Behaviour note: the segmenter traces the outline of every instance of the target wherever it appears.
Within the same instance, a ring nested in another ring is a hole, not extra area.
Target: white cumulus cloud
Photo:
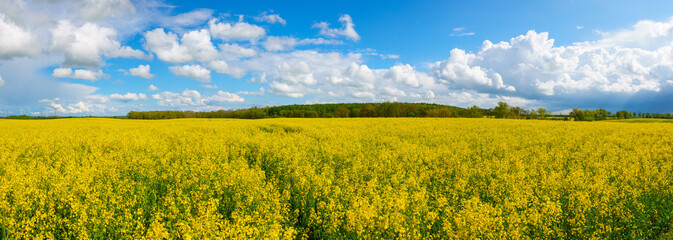
[[[416,71],[411,65],[399,64],[388,69],[373,69],[362,63],[362,54],[356,54],[322,53],[314,51],[295,51],[286,53],[265,52],[260,57],[244,61],[241,65],[257,73],[247,82],[256,83],[269,83],[267,92],[276,96],[295,98],[309,97],[322,98],[330,97],[335,101],[361,101],[365,99],[380,101],[392,101],[396,100],[417,101],[426,100],[427,92],[439,87],[431,76],[425,73]]]
[[[507,86],[503,83],[502,78],[497,72],[490,73],[488,72],[480,66],[470,66],[469,63],[473,61],[473,55],[467,54],[462,49],[453,49],[448,60],[436,63],[433,67],[433,74],[439,81],[447,84],[451,87],[457,89],[468,89],[491,88],[501,89],[503,88],[512,91],[515,89],[511,86]]]
[[[150,79],[154,77],[154,75],[150,73],[150,65],[139,65],[138,67],[129,69],[130,74],[133,76]]]
[[[194,59],[187,48],[179,43],[177,35],[171,32],[166,33],[163,28],[158,28],[151,31],[146,32],[144,35],[146,42],[146,48],[156,54],[158,59],[162,61],[176,63],[191,61]]]
[[[673,78],[673,30],[673,22],[663,22],[641,21],[630,29],[604,34],[604,38],[596,41],[582,42],[567,46],[554,46],[554,41],[547,32],[539,33],[531,30],[524,35],[517,36],[508,41],[495,44],[487,40],[478,51],[470,53],[460,49],[454,49],[447,60],[436,62],[432,67],[432,75],[441,83],[452,89],[473,90],[482,93],[500,94],[537,101],[543,101],[552,106],[570,105],[596,107],[613,107],[634,106],[643,99],[653,98],[647,101],[660,101],[670,94],[671,88],[667,81]]]
[[[189,107],[211,105],[218,104],[224,102],[242,102],[245,100],[243,98],[236,94],[223,91],[218,91],[216,94],[209,96],[202,95],[202,94],[195,90],[186,89],[179,93],[165,91],[158,94],[152,95],[152,99],[157,100],[157,104],[161,106],[180,107]]]
[[[290,64],[286,62],[281,63],[278,67],[278,74],[276,77],[277,81],[293,84],[310,85],[316,84],[316,80],[310,66],[306,62],[302,61],[295,64]]]
[[[208,98],[211,102],[243,102],[244,100],[245,99],[236,94],[223,91],[218,91],[217,93],[213,95]]]
[[[255,41],[265,36],[267,31],[262,27],[244,22],[230,23],[221,23],[216,19],[212,19],[208,22],[210,31],[215,38],[225,40],[227,41],[232,40],[236,41],[237,40]]]
[[[224,61],[220,60],[219,60],[208,63],[208,67],[221,74],[227,74],[235,78],[242,78],[246,73],[244,69],[237,67],[231,66]]]
[[[255,49],[242,47],[235,43],[224,43],[226,44],[221,44],[219,45],[219,49],[225,54],[230,54],[233,58],[250,57],[254,57],[258,55],[258,53]]]
[[[41,50],[32,33],[18,26],[2,13],[0,13],[0,59],[10,59],[14,57],[31,56],[36,56]]]
[[[175,15],[176,16],[169,16],[161,18],[161,22],[163,26],[171,28],[178,28],[195,26],[200,25],[212,18],[214,11],[210,9],[197,9],[192,11]]]
[[[125,102],[135,101],[146,100],[147,98],[147,96],[145,94],[141,93],[127,93],[123,95],[115,93],[116,94],[111,94],[109,97],[109,99],[116,101]]]
[[[202,96],[198,91],[194,90],[185,89],[183,92],[179,93],[169,92],[167,91],[152,95],[152,99],[157,100],[157,104],[161,106],[169,106],[173,107],[180,106],[196,106],[205,105],[205,100]]]
[[[265,11],[261,13],[258,16],[254,17],[255,20],[259,22],[266,22],[272,24],[279,23],[283,25],[286,25],[286,21],[277,14],[270,14]]]
[[[152,56],[148,54],[146,54],[142,51],[140,50],[134,49],[128,46],[124,46],[120,48],[109,53],[107,56],[115,58],[134,58],[146,60],[151,60]]]
[[[240,91],[235,93],[241,95],[256,96],[264,96],[264,95],[266,91],[264,87],[260,87],[258,91]]]
[[[361,36],[357,33],[354,28],[355,26],[352,19],[350,15],[344,14],[340,16],[339,20],[342,24],[342,28],[338,29],[332,28],[329,27],[329,23],[325,22],[320,22],[313,25],[314,28],[320,28],[320,34],[333,37],[342,36],[350,39],[354,41],[359,41]]]
[[[199,61],[204,62],[210,61],[218,57],[218,51],[212,43],[210,33],[205,28],[200,30],[195,30],[184,34],[181,39],[182,44],[187,48],[195,60]]]
[[[211,71],[199,65],[185,65],[181,66],[172,66],[168,68],[174,75],[186,77],[197,81],[206,83],[210,82],[211,76]]]
[[[127,47],[122,48],[120,43],[115,40],[117,32],[114,29],[106,27],[102,27],[94,23],[86,23],[78,27],[73,25],[69,20],[63,20],[58,22],[57,26],[51,30],[51,43],[49,48],[51,51],[64,53],[65,57],[63,65],[68,66],[97,67],[103,63],[102,55],[113,57],[130,57],[147,58],[143,53]]]
[[[103,104],[107,101],[99,101],[102,99],[107,99],[103,97],[97,97],[93,96],[89,99],[84,99],[71,104],[61,103],[64,101],[58,98],[50,99],[44,99],[37,101],[47,105],[44,112],[58,115],[67,114],[65,115],[92,113],[104,113],[107,111],[116,111],[116,108]]]
[[[210,61],[218,57],[219,53],[212,43],[210,33],[204,29],[191,31],[184,34],[179,42],[177,34],[170,32],[166,33],[163,28],[158,28],[145,33],[146,47],[148,49],[156,54],[159,60],[174,63],[179,63],[195,61],[199,61],[203,62]]]
[[[105,76],[105,74],[100,69],[97,71],[93,71],[86,69],[77,69],[73,70],[72,68],[57,68],[53,70],[52,77],[57,78],[64,78],[81,79],[85,80],[96,81]]]
[[[424,73],[418,72],[411,66],[407,64],[396,64],[387,71],[385,77],[391,79],[393,82],[411,87],[417,87],[430,84],[434,81],[431,77]]]

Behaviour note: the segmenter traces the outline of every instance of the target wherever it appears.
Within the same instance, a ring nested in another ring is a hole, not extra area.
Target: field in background
[[[612,120],[607,120],[607,121],[611,122],[615,122],[634,123],[673,123],[673,119],[664,119],[644,118],[634,118],[632,119]]]
[[[673,125],[656,123],[588,122],[484,119],[265,119],[261,120],[201,119],[160,120],[72,119],[30,121],[0,120],[0,238],[180,238],[289,238],[302,237],[325,238],[593,238],[658,238],[670,235],[673,216]]]

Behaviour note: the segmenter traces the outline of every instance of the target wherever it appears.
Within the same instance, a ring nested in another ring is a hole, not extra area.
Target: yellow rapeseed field
[[[156,239],[160,238],[209,239],[376,238],[433,239],[626,238],[649,239],[670,236],[673,217],[673,123],[573,122],[530,120],[466,119],[266,119],[262,120],[198,119],[162,120],[60,119],[56,120],[0,120],[0,238],[41,239]]]

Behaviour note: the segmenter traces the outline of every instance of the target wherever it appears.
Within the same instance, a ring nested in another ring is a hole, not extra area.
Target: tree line
[[[411,103],[386,102],[382,103],[347,103],[325,104],[295,105],[290,105],[267,107],[261,108],[255,107],[246,109],[224,110],[205,112],[181,111],[132,111],[128,113],[127,117],[131,119],[162,119],[185,118],[232,118],[253,119],[283,117],[290,118],[339,118],[362,117],[483,117],[488,111],[475,106],[468,108],[463,108],[445,105],[421,103]]]
[[[370,117],[430,117],[445,118],[454,117],[477,118],[485,117],[515,119],[538,119],[561,120],[594,121],[613,119],[627,119],[637,117],[660,118],[671,118],[671,114],[638,113],[625,111],[620,111],[613,113],[603,109],[589,110],[580,110],[576,108],[567,115],[552,115],[546,108],[526,109],[516,106],[511,106],[505,102],[500,102],[493,108],[485,109],[475,106],[464,108],[439,104],[419,103],[382,102],[384,103],[346,103],[324,104],[302,104],[266,107],[262,108],[256,107],[245,109],[211,111],[207,112],[181,111],[132,111],[128,113],[127,118],[134,119],[163,119],[186,118],[229,118],[252,119],[285,117],[286,118],[347,118]]]
[[[56,119],[61,118],[63,117],[52,116],[46,117],[48,116],[38,116],[20,115],[11,115],[4,117],[4,119],[19,119],[23,120],[34,119]]]
[[[575,108],[570,112],[569,116],[579,121],[596,121],[614,119],[646,118],[672,119],[673,119],[673,115],[670,113],[659,113],[637,112],[631,112],[623,110],[613,113],[604,109],[586,110],[582,110]]]

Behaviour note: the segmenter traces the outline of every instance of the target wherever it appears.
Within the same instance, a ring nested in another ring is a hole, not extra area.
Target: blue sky
[[[124,115],[131,110],[158,110],[171,109],[204,111],[302,103],[357,102],[430,102],[465,107],[473,105],[489,108],[501,101],[527,108],[544,107],[559,113],[574,108],[666,112],[673,112],[673,1],[429,1],[295,1],[291,2],[267,1],[148,1],[106,0],[38,1],[0,0],[0,97],[0,116],[24,113],[35,115]]]

